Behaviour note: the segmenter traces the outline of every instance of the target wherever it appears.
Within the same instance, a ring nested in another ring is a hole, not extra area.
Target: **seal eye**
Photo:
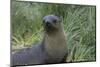
[[[53,20],[54,23],[57,23],[57,20]]]

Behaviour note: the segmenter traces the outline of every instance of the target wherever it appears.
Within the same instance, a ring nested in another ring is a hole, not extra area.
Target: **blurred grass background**
[[[12,0],[11,7],[11,27],[12,31],[11,40],[12,48],[12,52],[28,47],[32,46],[32,45],[37,43],[41,41],[43,37],[43,33],[42,20],[43,16],[51,14],[56,15],[61,17],[62,21],[64,24],[64,29],[66,33],[67,43],[66,48],[68,48],[68,55],[66,59],[66,62],[86,61],[95,61],[96,59],[96,7],[94,6],[85,5],[81,5],[61,4],[55,4],[45,3],[27,2],[21,2],[13,0]]]

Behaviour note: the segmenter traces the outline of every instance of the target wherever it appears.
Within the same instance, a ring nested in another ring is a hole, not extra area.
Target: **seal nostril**
[[[47,24],[51,23],[47,21],[46,24]]]
[[[51,23],[50,22],[46,22],[46,26],[51,26]]]

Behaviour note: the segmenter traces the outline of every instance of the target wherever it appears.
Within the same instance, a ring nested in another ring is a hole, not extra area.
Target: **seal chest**
[[[43,23],[44,21],[44,28],[45,32],[44,35],[45,33],[44,40],[45,50],[51,58],[55,59],[57,62],[61,61],[64,57],[66,53],[66,39],[63,27],[63,25],[58,17],[53,15],[49,15],[49,16],[44,17]]]

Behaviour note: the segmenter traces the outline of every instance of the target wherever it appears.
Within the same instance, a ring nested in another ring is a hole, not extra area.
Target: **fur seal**
[[[16,52],[16,53],[11,55],[11,65],[14,66],[19,65],[23,65],[38,64],[44,64],[55,63],[59,63],[63,62],[63,60],[65,56],[67,51],[67,47],[65,34],[63,26],[63,24],[58,16],[52,15],[48,15],[44,17],[43,18],[43,23],[44,31],[44,35],[43,39],[41,43],[33,46],[24,50],[20,52]]]

